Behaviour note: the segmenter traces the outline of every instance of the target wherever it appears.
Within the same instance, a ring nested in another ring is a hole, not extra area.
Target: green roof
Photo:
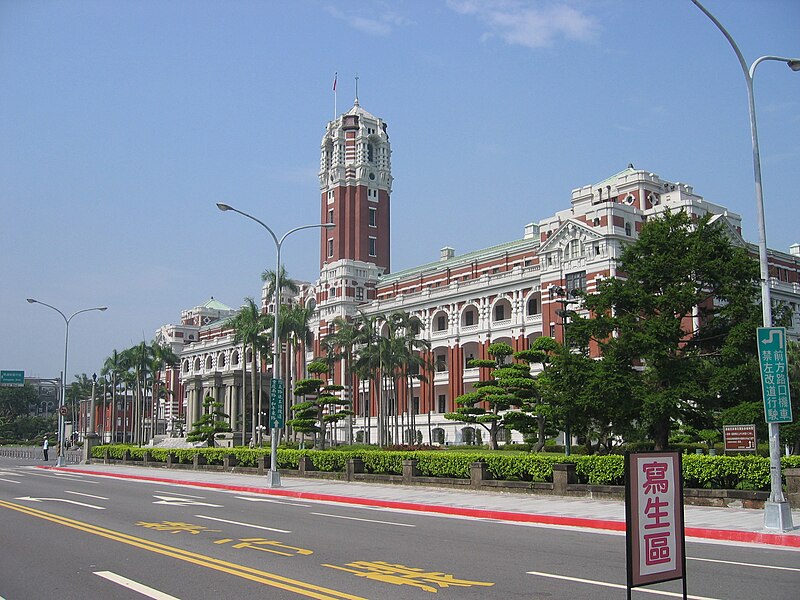
[[[201,307],[210,309],[214,310],[227,311],[233,311],[234,309],[217,300],[212,296],[208,301],[201,305]]]
[[[511,241],[486,248],[474,251],[445,260],[441,260],[429,263],[381,276],[379,280],[379,285],[381,285],[398,280],[402,280],[418,273],[439,270],[446,267],[452,268],[476,260],[482,259],[497,253],[505,251],[514,250],[532,245],[539,245],[539,237]]]

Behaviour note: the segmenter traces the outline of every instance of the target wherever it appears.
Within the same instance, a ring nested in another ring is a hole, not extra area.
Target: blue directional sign
[[[762,390],[765,412],[765,420],[769,423],[789,423],[793,421],[792,414],[788,375],[788,362],[786,352],[786,328],[779,327],[763,328],[757,330],[757,339],[761,372]]]

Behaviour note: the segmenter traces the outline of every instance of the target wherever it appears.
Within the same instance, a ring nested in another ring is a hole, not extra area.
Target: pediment
[[[720,214],[714,214],[709,220],[709,224],[718,224],[722,229],[725,234],[730,240],[732,244],[736,246],[745,247],[748,245],[740,233],[724,215]]]
[[[561,224],[558,229],[553,232],[550,237],[541,244],[539,251],[540,254],[554,251],[563,247],[572,240],[577,238],[585,244],[593,241],[602,239],[602,236],[591,227],[582,222],[575,219],[568,219]]]

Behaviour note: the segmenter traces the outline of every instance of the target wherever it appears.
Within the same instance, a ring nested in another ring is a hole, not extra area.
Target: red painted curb
[[[258,487],[243,486],[116,473],[104,473],[95,471],[78,469],[70,467],[67,472],[107,477],[174,484],[195,487],[228,490],[292,498],[324,501],[441,514],[517,522],[577,527],[609,531],[626,531],[625,522],[605,519],[595,519],[511,512],[395,501],[324,494]],[[686,527],[685,531],[686,537],[800,548],[800,535],[690,527]],[[54,470],[63,468],[41,466],[38,468]]]

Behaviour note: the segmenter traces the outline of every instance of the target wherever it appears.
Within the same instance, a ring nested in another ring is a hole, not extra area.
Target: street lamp
[[[562,307],[554,312],[562,319],[562,340],[565,351],[565,359],[566,353],[570,352],[570,348],[567,337],[567,321],[568,317],[571,312],[567,308],[572,304],[579,304],[579,298],[578,290],[572,290],[568,292],[563,288],[559,286],[551,286],[549,290],[551,298],[556,297],[553,301],[560,303]],[[565,420],[565,456],[571,456],[571,424],[568,414]]]
[[[758,227],[759,231],[759,260],[763,327],[772,327],[771,296],[769,280],[765,217],[763,201],[760,157],[757,132],[753,82],[756,66],[765,61],[776,61],[785,63],[794,71],[800,71],[800,58],[790,58],[767,55],[759,57],[748,67],[744,57],[734,40],[724,27],[698,0],[691,0],[715,25],[722,33],[733,48],[744,74],[747,88],[752,146]],[[765,528],[786,531],[793,529],[791,510],[782,490],[781,477],[779,424],[769,422],[770,469],[771,489],[770,498],[765,504]]]
[[[276,264],[274,297],[275,309],[273,331],[273,379],[283,382],[280,370],[280,354],[279,317],[281,301],[281,284],[280,280],[281,266],[281,248],[283,243],[290,234],[300,230],[312,228],[323,228],[330,229],[336,226],[332,223],[316,224],[305,225],[291,229],[279,239],[270,227],[257,218],[224,203],[216,203],[217,208],[222,211],[233,211],[256,222],[268,231],[276,246]],[[280,475],[277,466],[277,446],[278,430],[273,419],[273,425],[271,429],[271,447],[269,476],[268,483],[269,487],[281,487]]]
[[[33,304],[40,304],[49,308],[61,315],[65,322],[65,338],[64,361],[64,367],[61,384],[62,389],[59,405],[59,425],[58,440],[59,446],[56,466],[60,467],[64,466],[64,452],[65,442],[64,438],[65,430],[64,410],[66,398],[66,388],[69,334],[69,325],[72,319],[77,315],[85,312],[96,311],[107,311],[106,306],[83,309],[75,312],[68,317],[59,309],[51,305],[32,298],[26,298],[27,302]]]

